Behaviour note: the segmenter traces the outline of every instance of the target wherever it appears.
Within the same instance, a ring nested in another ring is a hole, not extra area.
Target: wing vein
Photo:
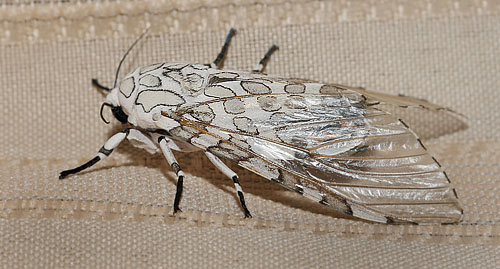
[[[364,203],[364,205],[372,206],[376,206],[395,205],[430,205],[437,204],[435,205],[444,204],[454,204],[457,202],[451,201],[419,201],[417,202],[402,202],[382,203]]]
[[[312,156],[323,157],[325,157],[335,159],[356,160],[354,159],[369,160],[382,160],[399,159],[417,157],[424,156],[428,154],[426,153],[418,154],[401,156],[381,157],[373,157],[353,156],[348,156],[332,155],[328,155],[311,153]]]
[[[403,132],[401,133],[390,134],[374,135],[370,135],[357,137],[353,137],[349,138],[341,139],[329,142],[316,146],[315,147],[307,148],[307,150],[311,151],[319,149],[326,146],[333,145],[339,143],[348,141],[359,140],[369,138],[385,137],[389,136],[393,136],[404,135],[408,134],[407,132]]]
[[[325,185],[330,186],[346,187],[355,188],[378,189],[384,190],[382,189],[409,190],[436,190],[450,188],[447,185],[430,187],[409,187],[399,186],[383,185],[383,184],[375,186],[376,185],[363,185],[359,184],[339,183],[328,183]]]

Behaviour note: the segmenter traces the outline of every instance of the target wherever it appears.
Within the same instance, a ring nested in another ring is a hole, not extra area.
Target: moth
[[[109,93],[101,108],[101,118],[107,123],[103,116],[103,108],[110,107],[115,118],[126,126],[124,130],[112,136],[102,147],[94,158],[81,166],[60,173],[60,179],[90,167],[106,157],[126,138],[136,146],[152,153],[161,152],[177,176],[177,187],[172,212],[178,212],[183,185],[184,174],[172,151],[189,152],[203,150],[206,156],[222,173],[233,181],[245,217],[251,217],[238,176],[222,160],[229,160],[244,168],[326,206],[361,219],[384,223],[455,223],[461,220],[463,213],[456,193],[446,173],[436,159],[430,155],[422,142],[406,123],[382,108],[382,104],[440,110],[445,108],[420,99],[382,94],[363,89],[302,79],[286,78],[264,74],[263,70],[270,56],[278,48],[273,45],[252,71],[238,71],[219,69],[235,31],[231,29],[218,56],[212,64],[182,63],[159,63],[139,68],[127,75],[118,83],[119,70],[126,56],[142,36],[136,40],[123,57],[118,67],[113,88],[104,87],[94,79],[92,84]]]

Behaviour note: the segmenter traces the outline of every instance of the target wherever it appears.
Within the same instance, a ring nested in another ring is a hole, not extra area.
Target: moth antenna
[[[94,86],[101,90],[106,92],[110,92],[111,90],[111,88],[104,86],[103,85],[99,83],[97,79],[92,79],[91,81],[93,86]]]
[[[118,67],[116,71],[115,79],[114,84],[114,88],[116,88],[119,74],[121,66],[127,56],[133,48],[146,34],[149,30],[149,27],[147,27],[145,31],[136,39],[126,52],[119,63]]]
[[[112,107],[112,105],[107,103],[103,103],[101,106],[100,111],[100,116],[103,121],[107,124],[111,123],[105,119],[103,115],[103,110],[105,106]]]

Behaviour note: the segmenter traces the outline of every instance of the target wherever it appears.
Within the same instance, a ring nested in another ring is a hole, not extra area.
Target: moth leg
[[[270,57],[278,48],[279,47],[273,44],[268,50],[264,56],[254,68],[252,71],[253,72],[258,73],[262,73],[269,60]]]
[[[228,177],[232,179],[236,190],[239,197],[240,203],[244,211],[245,217],[246,218],[251,218],[252,216],[249,211],[246,205],[244,197],[244,194],[240,184],[239,185],[238,175],[228,167],[217,157],[211,153],[209,152],[205,152],[205,153],[208,158],[214,165],[220,171]]]
[[[110,138],[107,141],[101,148],[98,153],[94,158],[82,165],[72,169],[63,171],[60,174],[59,179],[63,179],[69,175],[77,173],[94,165],[94,164],[110,155],[115,148],[127,137],[130,131],[130,128],[127,128],[122,131],[114,135]]]
[[[225,41],[221,50],[214,61],[210,65],[211,68],[215,68],[219,69],[228,49],[231,39],[234,35],[236,32],[237,31],[233,28],[231,28],[228,33],[226,37]]]
[[[184,174],[179,165],[172,151],[168,146],[167,138],[165,136],[161,136],[158,138],[158,142],[163,153],[167,161],[173,170],[176,174],[178,179],[177,178],[176,194],[175,194],[173,210],[174,214],[178,211],[183,211],[179,209],[179,205],[183,189],[183,182]]]
[[[107,92],[110,92],[111,90],[111,88],[104,86],[103,85],[99,83],[97,79],[93,79],[91,80],[92,84],[93,85],[98,88]]]

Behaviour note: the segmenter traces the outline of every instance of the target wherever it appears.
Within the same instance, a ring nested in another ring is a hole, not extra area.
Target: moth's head
[[[128,115],[124,111],[119,101],[118,95],[122,86],[118,87],[118,79],[121,67],[126,57],[139,40],[143,38],[146,34],[149,28],[147,28],[139,38],[135,40],[135,41],[129,48],[123,56],[120,62],[116,71],[114,85],[112,89],[99,84],[96,79],[93,79],[92,82],[95,86],[108,93],[106,97],[106,101],[102,105],[100,110],[100,114],[101,118],[106,124],[110,123],[103,116],[103,110],[105,106],[110,107],[112,112],[116,119],[122,123],[128,123]],[[135,87],[134,85],[131,90],[133,91]],[[120,85],[127,80],[127,79],[120,84]]]
[[[106,123],[110,123],[103,116],[103,110],[105,106],[110,107],[112,112],[112,113],[117,120],[124,124],[128,122],[128,115],[123,111],[122,107],[119,102],[118,95],[119,90],[118,87],[114,87],[116,88],[111,89],[106,97],[106,101],[102,104],[100,111],[100,115],[102,120]]]

